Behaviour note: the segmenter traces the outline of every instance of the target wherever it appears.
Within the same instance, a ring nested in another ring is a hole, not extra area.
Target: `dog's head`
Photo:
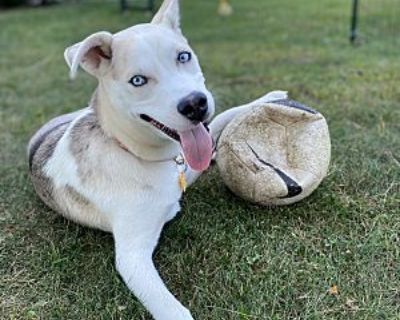
[[[113,35],[107,32],[99,32],[90,36],[83,41],[65,50],[65,58],[71,69],[71,76],[74,77],[79,66],[99,80],[99,88],[109,103],[110,112],[115,113],[129,120],[133,126],[144,126],[144,130],[149,130],[149,134],[166,143],[172,140],[181,143],[186,158],[193,169],[201,171],[208,167],[211,157],[212,141],[203,123],[208,121],[214,113],[214,99],[205,86],[205,81],[197,57],[180,30],[179,0],[165,0],[150,24],[136,25]]]

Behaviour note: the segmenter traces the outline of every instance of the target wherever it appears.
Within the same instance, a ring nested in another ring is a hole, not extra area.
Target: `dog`
[[[180,200],[183,193],[209,166],[213,156],[213,145],[226,125],[235,116],[250,109],[252,104],[231,109],[219,115],[207,126],[215,111],[213,96],[207,88],[197,57],[182,34],[179,22],[179,0],[165,0],[151,23],[134,26],[115,34],[100,32],[91,35],[81,42],[66,49],[64,56],[71,72],[71,77],[75,77],[79,66],[99,81],[88,107],[56,118],[42,127],[30,140],[28,148],[30,175],[37,194],[53,210],[82,225],[112,233],[115,241],[115,263],[118,271],[126,284],[156,320],[193,320],[191,313],[167,289],[153,264],[152,256],[164,224],[174,218],[180,210]],[[260,98],[266,102],[287,98],[285,92],[277,91]]]

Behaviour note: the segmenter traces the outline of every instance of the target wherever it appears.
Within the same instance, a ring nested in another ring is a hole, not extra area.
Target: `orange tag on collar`
[[[186,192],[187,187],[187,183],[185,174],[184,172],[180,172],[179,175],[179,182],[178,180],[180,188],[183,192]]]

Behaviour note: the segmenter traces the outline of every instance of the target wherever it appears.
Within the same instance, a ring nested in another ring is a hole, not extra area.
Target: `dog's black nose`
[[[199,122],[204,121],[208,111],[208,103],[206,95],[200,92],[193,92],[187,96],[180,101],[177,108],[180,113],[184,116],[190,120],[194,122]]]

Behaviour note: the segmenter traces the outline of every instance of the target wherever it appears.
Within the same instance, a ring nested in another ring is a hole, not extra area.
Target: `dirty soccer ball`
[[[245,113],[238,116],[231,121],[224,130],[217,145],[217,164],[221,175],[228,188],[243,199],[262,205],[288,205],[299,201],[310,195],[320,184],[327,173],[330,161],[331,146],[328,126],[324,117],[318,112],[293,100],[279,100],[268,103],[261,103]]]

